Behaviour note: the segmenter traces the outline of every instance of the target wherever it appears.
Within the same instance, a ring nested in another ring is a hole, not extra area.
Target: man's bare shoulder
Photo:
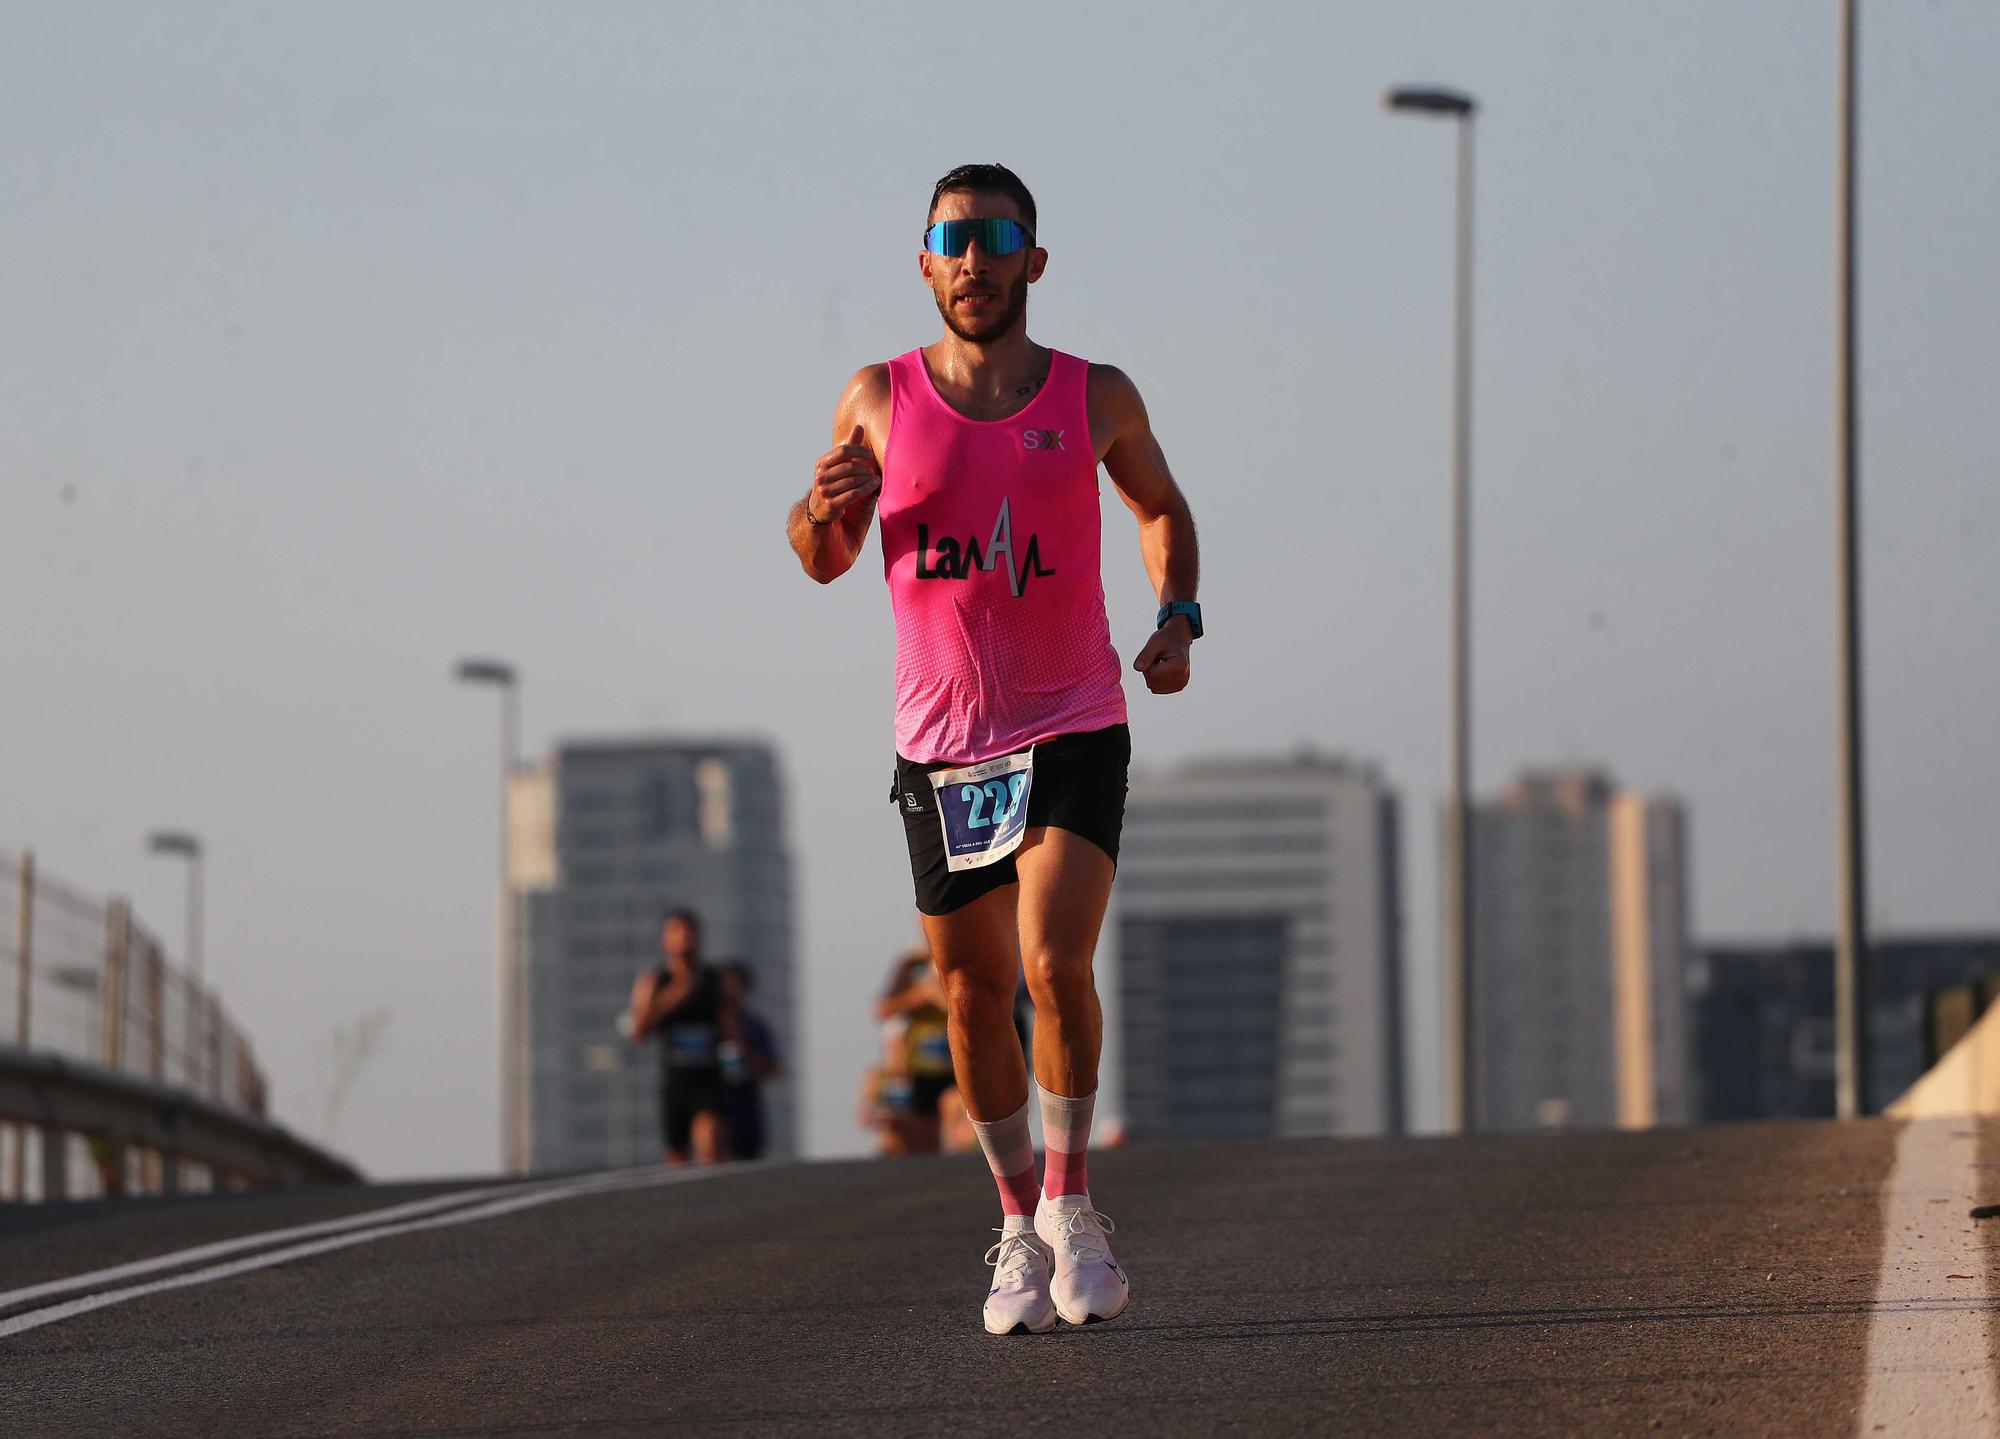
[[[854,401],[872,406],[889,398],[891,389],[890,372],[888,362],[878,362],[863,366],[855,372],[843,389],[841,402],[844,406]]]
[[[837,405],[834,426],[836,437],[843,439],[855,424],[862,424],[873,435],[880,424],[885,424],[891,402],[891,384],[889,366],[885,361],[859,368],[843,388]]]
[[[1118,394],[1128,393],[1137,397],[1137,387],[1124,370],[1115,365],[1094,361],[1088,363],[1088,377],[1089,393],[1093,399],[1103,396],[1108,398]]]
[[[1123,370],[1114,365],[1092,362],[1088,366],[1087,397],[1093,432],[1112,439],[1146,423],[1146,409],[1137,386]]]

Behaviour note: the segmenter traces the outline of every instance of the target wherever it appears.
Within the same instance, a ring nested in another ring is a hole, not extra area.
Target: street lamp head
[[[153,853],[179,856],[198,860],[202,854],[202,844],[198,836],[182,831],[156,831],[148,836],[148,848]]]
[[[1398,87],[1386,92],[1383,105],[1390,110],[1446,115],[1456,118],[1468,118],[1475,113],[1477,106],[1472,97],[1455,91],[1429,87]]]
[[[487,683],[510,687],[516,684],[517,676],[514,667],[506,662],[490,659],[466,659],[460,661],[456,668],[456,677],[460,682]]]

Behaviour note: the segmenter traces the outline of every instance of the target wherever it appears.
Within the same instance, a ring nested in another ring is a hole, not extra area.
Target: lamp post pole
[[[1451,515],[1451,608],[1449,734],[1450,787],[1446,805],[1444,925],[1445,1068],[1443,1094],[1447,1130],[1466,1133],[1477,1125],[1476,1019],[1474,1010],[1472,838],[1470,804],[1470,482],[1473,186],[1473,121],[1478,107],[1470,96],[1444,89],[1404,87],[1390,91],[1383,102],[1391,111],[1444,116],[1455,121],[1456,138]]]
[[[35,863],[32,850],[26,850],[19,859],[16,935],[17,989],[15,1043],[24,1051],[28,1048],[31,1034],[32,981],[35,885]],[[17,1201],[26,1199],[26,1149],[30,1130],[25,1123],[12,1125],[13,1142],[10,1195]]]
[[[204,848],[199,836],[183,831],[161,831],[150,833],[147,841],[150,852],[180,858],[187,862],[184,916],[185,938],[183,961],[187,967],[188,981],[193,991],[188,1000],[188,1034],[189,1060],[198,1092],[213,1093],[220,1075],[210,1075],[206,1047],[201,1039],[201,1018],[207,1009],[203,947],[203,870]]]
[[[454,675],[459,682],[494,686],[500,693],[499,1014],[502,1167],[511,1172],[525,1172],[529,1166],[527,1135],[525,1002],[518,901],[512,881],[509,787],[519,763],[519,673],[511,663],[490,659],[468,659],[459,661]]]
[[[1860,622],[1856,264],[1858,0],[1842,0],[1840,17],[1839,184],[1836,233],[1838,268],[1837,291],[1836,469],[1837,591],[1837,722],[1839,909],[1835,965],[1837,1115],[1853,1119],[1866,1112],[1868,1103],[1867,982],[1868,975],[1863,691]]]

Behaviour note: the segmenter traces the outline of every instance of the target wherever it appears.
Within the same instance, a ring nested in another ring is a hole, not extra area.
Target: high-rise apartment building
[[[1525,774],[1495,801],[1475,807],[1473,818],[1474,1060],[1477,1118],[1481,1129],[1516,1130],[1544,1127],[1642,1127],[1689,1117],[1685,972],[1687,967],[1685,825],[1676,800],[1617,790],[1604,774],[1587,768]]]
[[[783,789],[777,756],[765,743],[735,740],[635,740],[571,743],[514,779],[510,795],[512,875],[522,933],[525,1054],[509,1057],[525,1088],[523,1145],[529,1167],[539,1171],[644,1163],[659,1156],[659,1058],[652,1044],[631,1045],[617,1031],[636,974],[660,963],[659,938],[663,913],[683,905],[702,918],[705,956],[712,962],[741,957],[756,976],[750,1006],[770,1023],[785,1060],[787,1077],[764,1085],[771,1154],[795,1152],[792,874],[785,841]]]
[[[1306,756],[1295,760],[1217,760],[1132,779],[1113,901],[1118,941],[1117,1024],[1127,1126],[1139,1138],[1266,1137],[1392,1134],[1404,1126],[1398,818],[1395,797],[1372,769]]]

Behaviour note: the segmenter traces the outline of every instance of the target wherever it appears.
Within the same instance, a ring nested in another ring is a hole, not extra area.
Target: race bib
[[[932,1076],[951,1074],[953,1069],[946,1025],[941,1016],[935,1021],[913,1028],[908,1047],[908,1066],[911,1072]]]
[[[670,1026],[664,1035],[669,1065],[676,1067],[709,1067],[717,1062],[717,1032],[712,1026],[705,1024],[683,1024]]]
[[[935,790],[949,871],[961,871],[986,866],[1010,856],[1019,846],[1025,831],[1033,763],[1033,749],[972,765],[935,772],[929,777]]]
[[[951,1072],[952,1062],[947,1033],[941,1030],[924,1036],[918,1046],[917,1062],[927,1073]]]

